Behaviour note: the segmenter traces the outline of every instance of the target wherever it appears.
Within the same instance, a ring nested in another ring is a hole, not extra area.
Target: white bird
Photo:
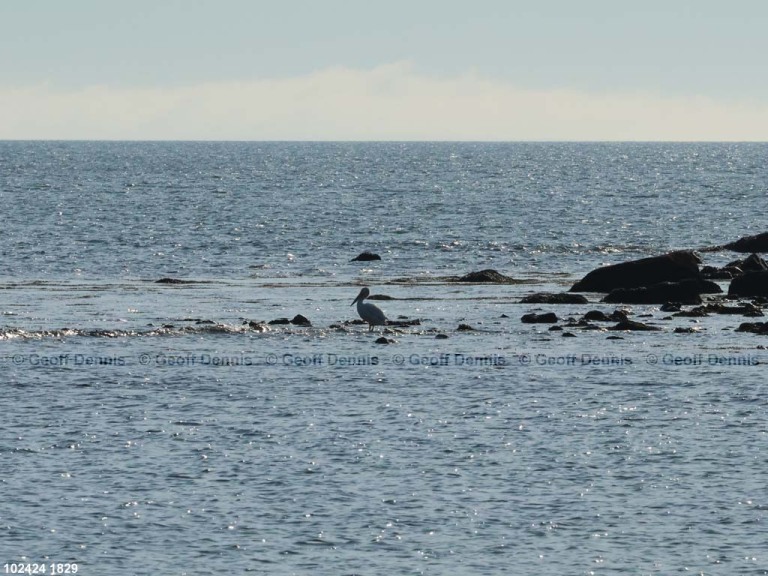
[[[372,331],[376,325],[385,325],[387,320],[383,311],[373,304],[363,302],[370,294],[370,289],[364,286],[351,305],[357,304],[357,312],[362,319],[369,324],[369,331]]]

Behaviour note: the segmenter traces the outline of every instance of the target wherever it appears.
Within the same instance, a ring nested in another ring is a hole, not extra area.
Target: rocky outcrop
[[[710,314],[731,315],[741,315],[751,317],[760,317],[764,315],[761,308],[752,303],[747,302],[736,306],[728,306],[722,303],[712,303],[701,306],[698,306],[686,311],[679,311],[672,315],[678,317],[691,317],[695,318],[709,316]]]
[[[765,270],[768,270],[768,263],[756,253],[753,253],[746,258],[729,263],[724,269],[737,269],[744,273],[757,272]]]
[[[610,292],[616,289],[630,289],[643,287],[664,282],[675,282],[700,277],[699,265],[701,261],[697,254],[691,251],[678,251],[662,255],[601,267],[590,272],[570,289],[570,292]]]
[[[702,278],[713,280],[729,280],[741,276],[746,273],[768,270],[768,263],[755,252],[746,258],[731,262],[721,268],[710,266],[706,266],[701,269],[701,274]]]
[[[730,284],[728,292],[729,296],[768,296],[768,270],[765,270],[757,272],[753,272],[733,279]]]
[[[752,322],[750,323],[743,323],[737,328],[736,332],[747,332],[757,334],[761,334],[768,335],[768,322]]]
[[[750,252],[759,252],[763,253],[768,252],[768,232],[756,235],[744,237],[734,242],[724,245],[723,248],[734,251],[747,253]]]

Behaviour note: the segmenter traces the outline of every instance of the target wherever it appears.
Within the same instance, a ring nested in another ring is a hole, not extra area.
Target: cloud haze
[[[519,88],[509,81],[493,80],[469,73],[450,77],[424,76],[407,63],[394,63],[370,69],[329,68],[301,76],[237,82],[206,83],[175,88],[127,88],[96,86],[67,90],[44,84],[0,89],[0,139],[223,140],[725,140],[765,140],[768,133],[768,105],[759,101],[716,99],[700,96],[666,96],[660,93],[616,92],[593,92],[565,89],[539,90]]]

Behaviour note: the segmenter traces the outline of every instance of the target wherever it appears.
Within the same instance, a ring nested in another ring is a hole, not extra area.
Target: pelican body
[[[351,305],[357,304],[357,312],[362,319],[369,324],[369,331],[372,331],[376,325],[385,325],[387,320],[383,311],[372,303],[367,303],[363,301],[370,295],[370,289],[364,286]]]

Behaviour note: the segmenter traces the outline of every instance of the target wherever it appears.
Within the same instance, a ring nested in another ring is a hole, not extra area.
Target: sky
[[[0,0],[0,139],[153,140],[399,140],[544,141],[768,141],[768,3],[763,0],[527,0],[388,0],[384,2],[337,0]]]

